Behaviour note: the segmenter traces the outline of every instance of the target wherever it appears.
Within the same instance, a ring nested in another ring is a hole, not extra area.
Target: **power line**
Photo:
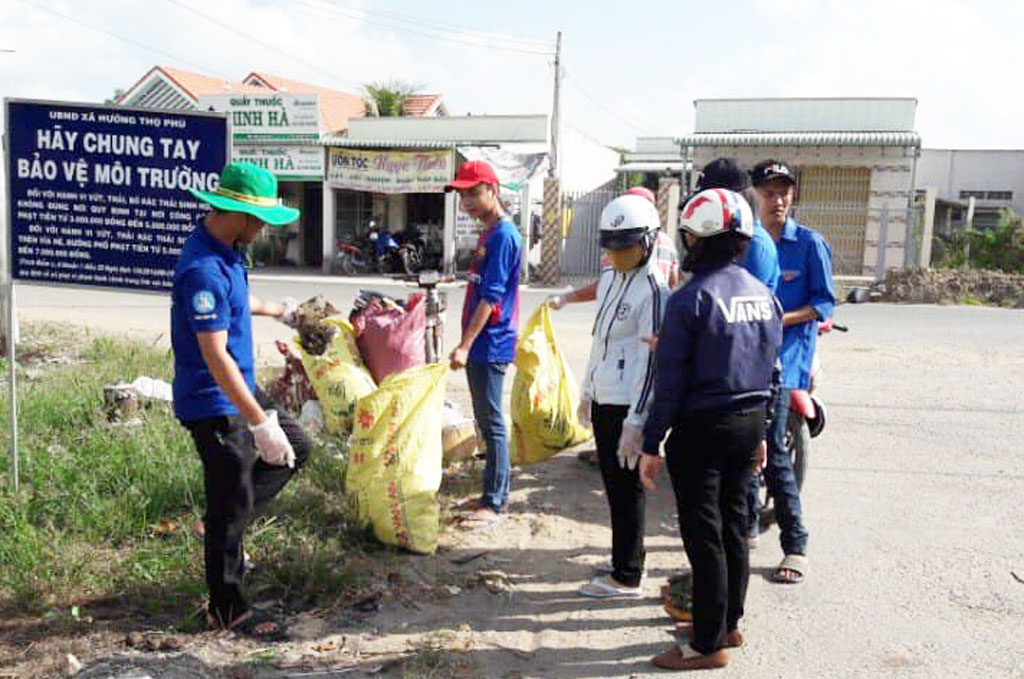
[[[631,121],[625,118],[615,111],[608,107],[597,98],[592,95],[583,88],[578,81],[565,71],[564,79],[569,82],[582,94],[589,100],[598,107],[617,120],[636,131],[648,136],[652,134],[651,129],[648,125],[642,124],[638,124],[638,121]]]
[[[110,31],[106,29],[80,20],[62,12],[25,0],[18,1],[37,10],[50,13],[76,24],[105,34],[146,50],[159,54],[172,59],[177,62],[191,66],[200,70],[210,72],[205,66],[190,61],[165,51],[150,46],[123,35]],[[230,80],[232,78],[212,70],[212,72],[226,79]]]
[[[521,43],[525,46],[550,49],[554,46],[547,40],[493,32],[481,31],[464,26],[442,22],[421,17],[382,10],[365,7],[359,7],[354,10],[366,14],[379,16],[383,18],[413,25],[418,27],[441,31],[453,31],[466,34],[472,34],[485,39],[499,38],[507,41]],[[320,0],[325,4],[335,6],[331,0]]]
[[[326,7],[319,4],[313,4],[305,0],[291,0],[292,3],[297,3],[309,9],[324,13],[316,16],[324,17],[346,22],[372,25],[412,34],[440,41],[461,44],[479,48],[542,56],[551,56],[553,52],[504,45],[496,41],[494,37],[480,34],[479,38],[490,42],[482,42],[464,39],[441,33],[424,30],[419,30],[379,20],[371,19],[337,6]]]
[[[347,88],[360,89],[358,85],[341,79],[337,75],[318,66],[297,57],[273,45],[241,31],[226,23],[214,17],[184,3],[179,0],[165,0],[168,2],[188,11],[248,40],[306,67],[314,70],[327,76]]]

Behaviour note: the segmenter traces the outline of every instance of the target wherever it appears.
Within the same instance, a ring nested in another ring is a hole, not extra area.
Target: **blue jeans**
[[[773,497],[775,517],[780,529],[780,541],[784,554],[806,554],[808,535],[802,521],[802,511],[798,488],[791,458],[785,446],[785,438],[790,416],[790,389],[782,388],[775,406],[774,420],[767,436],[768,452],[764,478],[769,492]],[[756,475],[751,483],[750,502],[750,533],[755,536],[758,531],[758,519],[761,508],[758,493],[759,483]]]
[[[510,463],[506,428],[502,408],[502,386],[508,364],[468,363],[465,368],[476,422],[480,429],[486,446],[486,458],[481,499],[481,504],[497,512],[502,510],[508,501],[510,481]]]

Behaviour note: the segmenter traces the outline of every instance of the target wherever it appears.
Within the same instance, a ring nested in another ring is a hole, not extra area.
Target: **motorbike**
[[[818,437],[824,429],[826,421],[826,408],[821,398],[814,393],[821,374],[821,365],[817,351],[812,361],[810,388],[806,390],[794,389],[790,391],[790,411],[784,441],[786,450],[791,459],[798,489],[802,489],[806,475],[811,446],[811,439]],[[760,507],[759,522],[762,529],[774,523],[775,518],[773,501],[765,483],[762,470],[759,484],[760,488]],[[847,332],[848,328],[830,319],[819,323],[818,331],[819,337],[832,331]]]
[[[336,254],[332,263],[332,272],[346,276],[350,276],[374,271],[376,266],[375,259],[365,248],[361,248],[353,243],[339,239],[336,243]]]

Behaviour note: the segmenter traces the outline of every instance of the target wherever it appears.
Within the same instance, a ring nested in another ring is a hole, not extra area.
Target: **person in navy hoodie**
[[[808,389],[818,330],[818,323],[832,316],[835,301],[830,248],[819,233],[801,224],[790,216],[796,182],[793,171],[782,161],[770,159],[756,164],[750,173],[759,205],[760,221],[775,242],[779,261],[780,278],[776,293],[785,313],[783,319],[784,332],[780,358],[782,368],[781,387],[768,440],[768,456],[764,479],[773,499],[784,557],[772,576],[777,583],[796,584],[804,579],[808,567],[807,552],[808,532],[803,522],[802,507],[792,461],[785,444],[790,412],[790,390]],[[751,502],[751,522],[755,521],[760,509]]]
[[[466,528],[483,528],[494,524],[501,516],[507,505],[510,485],[510,465],[507,435],[502,405],[503,380],[509,364],[514,360],[517,338],[522,237],[500,202],[498,179],[491,165],[482,161],[466,161],[460,166],[453,181],[445,189],[458,191],[462,210],[484,224],[470,267],[462,317],[462,336],[460,344],[450,353],[450,365],[453,370],[465,367],[476,421],[486,443],[486,456],[482,492],[478,501],[471,503],[472,514],[461,523]]]
[[[680,224],[687,251],[682,267],[694,275],[668,302],[656,351],[655,395],[645,427],[640,466],[641,483],[653,490],[660,463],[659,448],[666,434],[665,459],[676,497],[681,534],[692,569],[693,627],[681,630],[689,639],[651,660],[656,666],[678,670],[708,669],[726,666],[730,658],[726,649],[744,643],[738,625],[742,617],[749,574],[747,531],[747,497],[752,473],[764,459],[766,422],[777,378],[776,361],[782,338],[782,309],[767,287],[736,263],[743,256],[755,229],[752,210],[739,194],[723,189],[709,189],[693,195],[683,207]]]

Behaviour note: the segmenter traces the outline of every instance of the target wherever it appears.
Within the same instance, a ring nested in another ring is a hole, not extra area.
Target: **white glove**
[[[563,293],[549,296],[546,301],[549,307],[553,310],[557,311],[563,308],[569,301],[569,295],[572,293]]]
[[[266,410],[267,420],[258,425],[249,425],[249,429],[253,435],[258,450],[262,459],[269,464],[277,466],[286,466],[294,469],[295,463],[295,454],[292,446],[285,433],[279,424],[276,410]]]
[[[591,399],[587,397],[582,397],[577,410],[577,417],[578,421],[583,427],[588,428],[592,427],[591,417],[592,403]]]
[[[618,461],[621,468],[635,470],[642,454],[643,433],[641,429],[628,424],[624,424],[622,430],[619,441],[617,452]]]
[[[278,302],[283,306],[284,309],[281,314],[277,317],[279,321],[290,327],[295,327],[296,320],[295,315],[299,305],[297,300],[292,297],[285,297]]]

